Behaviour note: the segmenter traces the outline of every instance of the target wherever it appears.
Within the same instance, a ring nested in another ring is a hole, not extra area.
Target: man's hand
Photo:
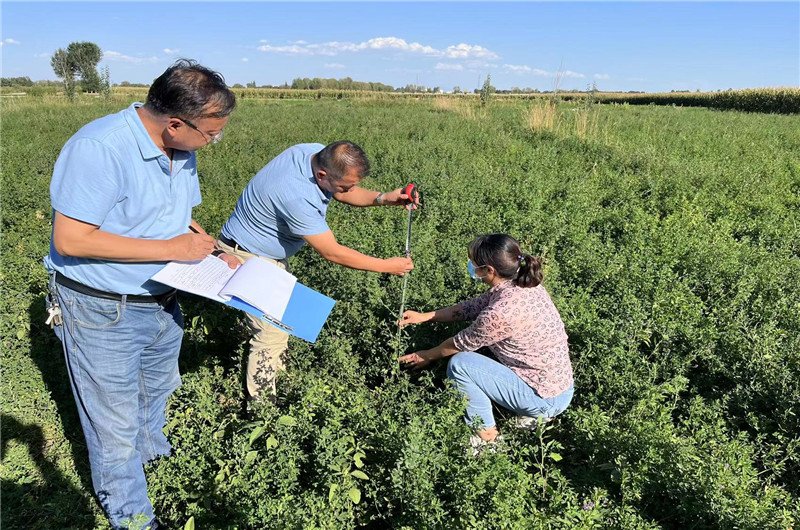
[[[413,310],[409,310],[404,312],[400,321],[399,320],[399,325],[401,328],[405,327],[409,325],[413,325],[426,322],[430,320],[434,313],[421,313]]]
[[[431,363],[431,360],[426,358],[422,357],[423,352],[414,352],[416,353],[407,354],[399,357],[398,361],[405,367],[411,368],[416,370],[424,367]]]
[[[172,255],[171,260],[180,261],[189,261],[202,259],[209,255],[214,249],[215,239],[207,234],[193,233],[185,233],[170,239],[169,241],[172,248]]]
[[[413,203],[411,198],[403,192],[403,188],[399,188],[383,194],[382,204],[389,205],[402,205],[406,207],[406,209],[417,209],[420,205],[420,198],[418,193]]]
[[[392,258],[388,258],[383,260],[387,268],[383,272],[395,275],[402,276],[414,269],[414,265],[412,259],[409,257],[396,257]]]

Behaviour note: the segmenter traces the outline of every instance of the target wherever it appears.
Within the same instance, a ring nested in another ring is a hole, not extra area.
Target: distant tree
[[[106,100],[110,99],[112,94],[112,86],[110,76],[110,68],[106,64],[102,69],[100,76],[100,92]]]
[[[102,52],[99,46],[92,42],[73,42],[68,45],[67,50],[67,54],[68,58],[76,72],[80,75],[83,90],[89,92],[99,92],[101,89],[101,83],[100,76],[97,69],[97,65],[102,58]]]
[[[486,78],[480,91],[480,99],[481,105],[487,105],[492,95],[497,90],[491,84],[491,76],[489,73]]]
[[[256,88],[256,86],[257,86],[255,81],[250,81],[252,82],[248,82],[246,85],[247,88]]]
[[[72,42],[67,46],[66,50],[59,48],[51,58],[51,65],[55,73],[62,81],[67,97],[71,99],[75,98],[75,81],[78,75],[81,80],[81,86],[85,92],[99,92],[103,90],[102,81],[97,69],[97,65],[102,57],[102,51],[97,44],[90,42]]]
[[[460,86],[457,85],[453,87],[452,93],[454,94],[458,94],[462,93],[462,88],[461,90]]]
[[[57,77],[61,79],[63,84],[65,96],[72,101],[75,97],[75,72],[69,58],[66,50],[59,48],[51,58],[51,65]]]
[[[4,77],[0,78],[0,86],[22,86],[29,87],[34,85],[33,81],[27,76],[23,76],[21,77]]]
[[[326,89],[343,90],[393,91],[394,88],[383,83],[354,81],[351,77],[346,77],[341,79],[329,78],[316,78],[295,78],[291,84],[291,89],[312,90]],[[285,85],[275,88],[290,88],[286,83]]]

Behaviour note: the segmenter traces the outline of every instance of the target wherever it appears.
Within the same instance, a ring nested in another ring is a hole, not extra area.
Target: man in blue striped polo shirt
[[[283,268],[287,268],[287,258],[295,254],[307,243],[327,260],[351,268],[402,276],[413,269],[413,261],[406,256],[384,259],[368,256],[337,242],[325,219],[328,205],[331,199],[354,206],[399,205],[416,208],[419,202],[413,204],[400,188],[384,193],[360,188],[359,183],[369,172],[369,162],[363,150],[353,142],[339,141],[326,146],[314,143],[296,145],[284,151],[266,165],[249,183],[240,197],[234,211],[223,227],[218,244],[220,248],[244,261],[255,256],[263,257]],[[248,321],[252,332],[246,378],[246,389],[251,398],[275,395],[275,376],[283,367],[282,357],[288,345],[288,334],[248,314]]]
[[[44,262],[50,273],[49,319],[63,345],[71,385],[87,445],[94,490],[113,528],[159,528],[147,492],[143,464],[157,457],[170,454],[171,447],[164,434],[166,399],[179,386],[178,357],[183,333],[182,318],[174,290],[148,279],[168,261],[202,259],[214,250],[214,241],[192,218],[192,208],[201,202],[194,150],[219,140],[235,105],[235,96],[226,86],[221,75],[190,61],[180,60],[153,81],[145,104],[135,103],[123,111],[96,120],[83,127],[64,146],[55,165],[50,189],[53,212],[53,228],[50,251]],[[233,268],[239,264],[233,257],[224,256]]]

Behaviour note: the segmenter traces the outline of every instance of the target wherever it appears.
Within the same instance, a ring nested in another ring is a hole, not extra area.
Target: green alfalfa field
[[[409,280],[409,308],[432,309],[476,295],[483,289],[465,274],[466,245],[477,234],[501,230],[519,238],[527,250],[545,258],[545,284],[560,311],[569,335],[576,380],[575,399],[566,414],[536,432],[512,430],[507,414],[499,422],[507,440],[501,451],[474,458],[467,453],[462,399],[444,380],[444,364],[417,375],[397,369],[396,352],[432,346],[464,324],[412,328],[397,341],[395,321],[402,280],[335,267],[306,248],[291,261],[299,280],[339,301],[316,345],[292,339],[277,405],[266,404],[249,417],[242,415],[241,367],[247,338],[240,313],[185,295],[182,300],[187,329],[180,361],[184,384],[170,400],[167,427],[176,454],[146,467],[151,496],[159,516],[173,528],[653,528],[796,529],[800,508],[800,117],[693,108],[493,99],[483,107],[476,98],[340,99],[241,99],[222,142],[198,152],[203,201],[194,214],[208,231],[217,234],[247,181],[271,158],[292,144],[350,139],[364,146],[374,167],[364,186],[385,191],[414,180],[424,192],[425,206],[414,219],[412,249],[416,267]],[[85,98],[71,105],[54,96],[2,101],[2,525],[8,529],[106,528],[105,520],[92,496],[86,452],[59,344],[44,323],[45,272],[40,261],[48,250],[51,223],[48,189],[53,164],[64,142],[86,122],[129,105],[132,100],[119,96],[109,101]],[[398,208],[355,209],[336,204],[329,209],[329,222],[340,241],[366,253],[387,257],[403,253],[406,213]]]

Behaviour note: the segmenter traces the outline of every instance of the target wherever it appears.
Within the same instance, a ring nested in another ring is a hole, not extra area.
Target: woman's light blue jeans
[[[147,492],[143,464],[159,456],[171,454],[171,447],[164,433],[166,400],[179,386],[178,358],[183,334],[181,312],[175,297],[165,307],[157,303],[135,303],[103,299],[82,294],[57,284],[51,279],[51,292],[56,291],[64,322],[54,328],[63,346],[71,385],[88,449],[93,486],[96,494],[114,528],[125,528],[134,519],[153,525],[154,513]]]
[[[495,425],[492,409],[492,401],[518,415],[551,418],[563,412],[570,404],[575,387],[569,388],[554,398],[543,398],[532,388],[509,368],[501,363],[475,352],[468,351],[455,354],[448,363],[447,375],[468,398],[466,417],[467,423],[475,427],[491,428]]]

